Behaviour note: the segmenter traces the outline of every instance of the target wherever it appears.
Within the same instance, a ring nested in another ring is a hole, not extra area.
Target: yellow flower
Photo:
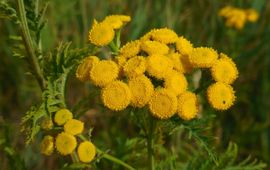
[[[46,155],[48,156],[52,154],[54,150],[54,140],[52,136],[47,135],[47,136],[44,137],[42,141],[40,146],[41,152],[41,153]]]
[[[122,47],[121,47],[120,51],[119,51],[122,56],[129,58],[137,55],[140,51],[140,44],[141,44],[139,40],[134,40],[136,41],[132,41],[127,43]]]
[[[76,71],[76,77],[81,81],[86,81],[90,79],[90,71],[93,65],[97,63],[99,60],[99,58],[95,56],[90,56],[86,58],[82,61],[82,62],[78,67]]]
[[[160,28],[162,29],[157,29],[152,32],[152,36],[151,34],[153,40],[158,41],[162,43],[167,44],[176,42],[176,41],[178,38],[177,34],[172,30],[167,28]]]
[[[195,67],[202,68],[207,68],[211,67],[216,60],[217,60],[218,56],[217,52],[211,48],[201,47],[197,47],[199,48],[194,48],[189,56],[189,60],[191,64]]]
[[[198,100],[195,94],[187,91],[183,93],[178,97],[178,112],[177,112],[179,116],[180,117],[184,120],[190,120],[196,117],[198,113]]]
[[[81,143],[78,147],[77,151],[79,159],[81,162],[88,163],[92,161],[96,154],[96,149],[94,145],[90,142],[89,141],[85,141]]]
[[[106,87],[102,89],[102,92],[101,97],[104,105],[110,109],[116,111],[124,110],[130,103],[131,99],[131,93],[129,87],[124,83],[120,81],[114,81],[106,86]]]
[[[142,56],[137,56],[135,57],[134,57],[128,60],[124,66],[124,73],[129,77],[135,77],[140,75],[144,73],[146,69],[146,61],[144,57]]]
[[[189,41],[182,36],[178,38],[176,42],[176,48],[180,54],[184,55],[188,55],[192,52],[193,48],[193,45],[189,42],[191,41]]]
[[[248,21],[252,22],[256,22],[258,20],[259,16],[259,15],[256,10],[252,9],[249,9],[245,11],[246,13],[246,17]]]
[[[233,88],[229,85],[219,82],[217,82],[208,87],[207,92],[207,97],[210,104],[214,109],[221,110],[226,110],[232,106],[235,100],[235,96]]]
[[[152,115],[160,119],[167,119],[171,117],[176,113],[177,107],[177,99],[175,95],[168,90],[166,89],[159,89],[155,91],[151,98],[149,102],[149,108]]]
[[[238,9],[233,9],[227,17],[226,24],[226,26],[231,27],[233,27],[239,30],[241,30],[243,28],[246,21],[246,15],[244,10]]]
[[[143,75],[130,79],[128,82],[128,85],[130,89],[132,95],[131,100],[131,105],[135,107],[139,107],[140,108],[146,105],[150,99],[154,91],[154,87],[150,80],[150,79]]]
[[[61,132],[63,133],[58,134],[56,138],[56,143],[55,141],[56,148],[60,154],[65,155],[71,154],[75,149],[77,145],[77,143],[76,138],[72,135],[69,134],[65,132]]]
[[[141,49],[147,53],[147,54],[151,55],[156,54],[163,55],[168,54],[169,50],[169,47],[168,46],[157,41],[143,41],[141,44]]]
[[[234,62],[228,57],[224,54],[221,54],[221,58],[216,61],[211,68],[211,72],[212,76],[216,82],[217,81],[222,82],[228,84],[232,84],[234,81],[238,76],[238,71],[236,66]]]
[[[84,123],[80,121],[75,119],[70,119],[72,120],[67,121],[64,126],[64,130],[65,132],[70,134],[72,135],[76,135],[81,134],[84,128]]]
[[[228,17],[233,9],[234,8],[230,6],[226,6],[222,8],[219,12],[219,16],[226,17]]]
[[[152,35],[155,30],[156,29],[153,29],[151,30],[142,36],[140,39],[141,42],[147,41],[152,39]]]
[[[96,86],[102,87],[109,83],[113,81],[117,78],[119,73],[119,69],[116,63],[110,60],[103,60],[94,65],[93,66],[90,72],[90,78],[92,81]]]
[[[122,15],[109,15],[111,16],[107,16],[102,22],[103,23],[105,23],[109,25],[114,29],[120,29],[125,23],[130,21],[132,19],[128,16]]]
[[[170,53],[167,55],[169,59],[170,58],[172,60],[173,64],[173,68],[179,72],[184,73],[184,67],[181,60],[181,54],[180,54],[176,52],[171,52],[173,53]]]
[[[152,55],[147,58],[147,72],[152,76],[153,76],[158,79],[162,79],[164,78],[171,72],[173,68],[173,64],[171,60],[167,57],[162,55]]]
[[[184,75],[176,71],[172,71],[165,79],[164,87],[167,89],[172,91],[176,96],[180,94],[186,90],[187,89],[187,85],[188,85],[187,81]]]
[[[72,113],[67,109],[61,109],[57,111],[54,117],[54,120],[57,125],[61,125],[60,126],[65,124],[68,120],[72,119],[73,117]]]
[[[51,120],[52,119],[47,117],[43,119],[41,123],[41,128],[45,130],[49,130],[52,129],[53,125],[53,121]]]
[[[93,26],[89,33],[89,39],[92,44],[99,46],[104,46],[109,44],[114,38],[115,33],[112,27],[106,23],[98,23]]]

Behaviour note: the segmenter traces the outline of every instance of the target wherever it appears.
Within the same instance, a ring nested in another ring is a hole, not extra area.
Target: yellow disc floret
[[[176,48],[179,53],[183,55],[188,55],[192,52],[193,48],[193,46],[190,41],[189,41],[185,38],[182,36],[178,38],[176,42]]]
[[[162,29],[157,29],[153,31],[151,36],[152,36],[151,38],[156,41],[158,41],[165,44],[174,43],[175,43],[178,38],[177,34],[172,30],[167,28],[160,28]]]
[[[120,51],[119,51],[121,55],[127,58],[129,58],[137,55],[140,51],[140,41],[138,40],[133,41],[129,42],[122,47],[121,47]]]
[[[90,78],[95,85],[101,87],[102,87],[109,83],[113,81],[117,78],[119,73],[119,69],[116,63],[110,60],[103,60],[94,65],[90,72]]]
[[[173,68],[173,64],[171,60],[166,56],[160,55],[152,55],[147,58],[147,72],[152,76],[153,76],[158,79],[162,79],[166,77],[172,70]]]
[[[169,47],[168,46],[157,41],[153,41],[147,40],[149,41],[143,41],[141,44],[141,49],[146,52],[146,53],[150,55],[155,54],[163,55],[168,54],[169,50]]]
[[[106,87],[102,89],[102,93],[101,97],[104,105],[110,109],[116,111],[124,110],[130,103],[131,99],[131,93],[129,87],[124,82],[118,81],[114,81],[106,86]]]
[[[234,62],[228,57],[223,54],[221,54],[221,58],[216,61],[211,68],[211,72],[212,76],[213,77],[215,81],[223,82],[224,83],[229,84],[233,83],[235,79],[236,79],[238,75],[238,71],[236,66]]]
[[[170,91],[165,89],[157,89],[152,96],[149,102],[149,108],[152,115],[160,119],[167,119],[171,117],[176,113],[177,107],[177,99],[175,95]]]
[[[179,116],[180,117],[185,120],[190,120],[196,117],[198,113],[198,100],[195,94],[187,91],[183,93],[178,97],[178,112],[177,112]]]
[[[73,117],[72,113],[67,109],[61,109],[57,111],[54,117],[54,120],[57,125],[61,125],[60,126],[65,124],[68,120],[72,119]]]
[[[82,61],[82,62],[78,67],[76,71],[76,77],[81,81],[86,81],[90,79],[90,71],[93,65],[97,63],[100,60],[95,56],[90,56],[86,58]]]
[[[137,56],[135,57],[134,57],[128,60],[124,66],[124,73],[129,77],[135,77],[140,75],[144,73],[146,69],[146,61],[145,57],[141,56]]]
[[[105,23],[98,23],[93,26],[89,33],[89,39],[92,44],[99,46],[104,46],[109,44],[114,38],[115,33],[113,29],[109,24]]]
[[[56,143],[55,141],[56,148],[59,153],[63,155],[66,155],[71,154],[74,150],[76,148],[77,144],[76,138],[72,135],[65,132],[63,132],[59,134],[58,135],[56,138]]]
[[[89,141],[85,141],[81,143],[78,147],[77,151],[79,159],[82,162],[87,163],[91,162],[94,158],[96,154],[96,149],[94,145]]]
[[[64,130],[67,134],[68,133],[72,135],[76,135],[81,134],[84,128],[84,123],[79,120],[74,119],[70,119],[72,120],[67,121],[64,126]]]
[[[131,98],[131,105],[135,107],[139,107],[140,108],[146,105],[150,99],[154,91],[154,87],[150,80],[150,79],[143,75],[130,79],[128,82],[128,85],[130,89],[132,95]]]
[[[186,90],[187,88],[187,81],[184,75],[176,71],[172,71],[165,79],[164,87],[167,89],[171,90],[176,96],[180,94]]]
[[[207,68],[211,67],[216,60],[217,60],[218,56],[217,52],[211,48],[201,47],[197,47],[199,48],[194,48],[189,56],[189,60],[191,64],[195,67],[202,68]]]
[[[54,140],[52,136],[48,135],[44,137],[41,143],[40,148],[42,154],[47,155],[48,155],[48,156],[52,154],[54,150]]]
[[[235,100],[235,96],[233,88],[229,85],[220,82],[216,82],[208,87],[207,91],[207,95],[208,101],[214,109],[221,110],[226,110],[232,106]]]

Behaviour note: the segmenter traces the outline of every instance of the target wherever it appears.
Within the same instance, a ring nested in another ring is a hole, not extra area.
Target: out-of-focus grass
[[[213,126],[212,133],[221,138],[215,142],[221,148],[226,146],[230,140],[239,144],[240,154],[244,156],[250,154],[270,163],[270,66],[270,21],[270,1],[264,0],[219,0],[206,0],[202,1],[188,0],[120,0],[54,0],[49,2],[48,10],[46,14],[47,23],[42,33],[42,45],[44,50],[52,50],[61,41],[72,41],[72,45],[76,47],[83,47],[88,41],[88,31],[94,18],[100,20],[110,14],[126,14],[132,16],[132,21],[123,31],[123,42],[138,38],[152,28],[167,27],[174,29],[177,33],[190,39],[195,46],[205,44],[228,54],[235,60],[240,72],[239,77],[234,86],[238,98],[234,107],[227,112],[218,112]],[[37,98],[39,91],[31,76],[26,74],[27,67],[21,59],[12,56],[10,36],[19,32],[9,21],[0,20],[0,125],[3,121],[12,128],[18,128],[19,121],[23,114]],[[244,30],[237,32],[224,26],[224,22],[217,15],[219,9],[225,5],[229,5],[247,8],[255,8],[261,14],[258,22],[254,24],[247,24]],[[99,136],[97,140],[102,146],[102,142],[111,147],[121,146],[126,136],[118,130],[126,126],[121,119],[114,120],[123,123],[110,129],[108,124],[109,120],[113,123],[113,119],[106,119],[98,117],[99,123],[95,124],[96,120],[90,120],[96,128],[95,132]],[[39,152],[32,149],[25,149],[22,144],[22,136],[16,132],[12,145],[20,151],[27,162],[28,166],[34,169],[43,167],[40,159],[29,160]],[[81,84],[71,78],[70,82],[73,86],[69,93],[69,102],[72,106],[78,98],[78,92],[87,93]],[[124,155],[119,148],[114,148],[119,157]],[[94,102],[90,102],[93,108],[97,108]],[[51,167],[51,159],[45,160]],[[7,160],[1,157],[0,162],[6,162]],[[103,127],[110,130],[106,132],[102,131]],[[104,164],[104,170],[111,165]],[[112,138],[117,134],[118,138]],[[206,114],[214,111],[209,110]],[[76,92],[71,90],[76,88]]]

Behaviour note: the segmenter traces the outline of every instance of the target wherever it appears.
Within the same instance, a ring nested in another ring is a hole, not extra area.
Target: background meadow
[[[266,170],[270,168],[270,62],[270,1],[266,0],[138,0],[60,0],[47,1],[36,0],[40,8],[46,7],[47,11],[44,16],[46,23],[40,34],[43,51],[52,51],[62,42],[71,42],[72,48],[82,48],[88,43],[88,32],[94,19],[101,20],[106,16],[112,14],[120,14],[131,15],[132,21],[123,29],[122,38],[122,43],[138,38],[153,28],[167,27],[173,29],[177,34],[185,36],[196,46],[209,46],[227,54],[235,61],[239,71],[239,77],[233,85],[235,89],[237,98],[235,105],[229,110],[222,112],[218,112],[206,106],[203,110],[203,115],[216,116],[208,122],[209,127],[204,134],[214,137],[210,144],[218,154],[223,154],[231,141],[237,144],[239,155],[237,160],[241,161],[249,155],[268,164]],[[25,146],[25,137],[20,131],[20,120],[32,104],[40,100],[41,93],[36,81],[28,72],[28,66],[23,59],[16,55],[16,43],[19,31],[15,24],[8,20],[0,18],[0,165],[1,169],[51,169],[58,169],[65,163],[65,159],[58,156],[48,157],[40,155],[38,143],[31,146]],[[134,126],[126,113],[112,114],[102,114],[107,111],[102,108],[96,99],[91,97],[93,86],[79,82],[73,73],[68,79],[67,96],[67,102],[74,112],[87,112],[81,119],[93,127],[94,142],[97,146],[110,148],[113,154],[123,160],[139,167],[144,165],[143,155],[138,155],[135,148],[142,148],[138,139],[133,137],[137,135],[138,128]],[[242,8],[252,8],[257,10],[260,16],[259,20],[255,23],[247,23],[243,29],[239,31],[226,27],[222,18],[218,16],[218,11],[226,5],[230,5]],[[192,140],[188,140],[188,134],[182,129],[173,137],[164,135],[160,140],[164,146],[171,146],[170,143],[175,143],[174,148],[168,148],[179,155],[178,162],[185,162],[197,152]],[[116,165],[112,167],[106,160],[102,160],[96,168],[101,169],[123,169]],[[16,3],[12,0],[8,2],[16,7]],[[27,4],[32,0],[25,0]],[[166,154],[162,154],[166,159]]]

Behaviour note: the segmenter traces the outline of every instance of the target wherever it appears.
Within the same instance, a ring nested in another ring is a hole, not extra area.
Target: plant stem
[[[154,128],[154,121],[152,117],[149,117],[149,129],[147,137],[147,142],[148,156],[149,170],[155,170],[154,152],[153,146],[154,142],[153,140]]]
[[[135,170],[135,168],[134,168],[121,160],[105,152],[104,152],[98,148],[96,147],[97,154],[98,153],[104,158],[111,161],[123,166],[128,169],[131,170]],[[89,141],[85,138],[87,137],[84,137],[82,134],[77,136],[84,141]]]
[[[23,0],[17,0],[18,8],[20,19],[20,27],[22,35],[22,36],[28,56],[26,56],[26,58],[32,70],[33,75],[35,76],[38,82],[41,89],[44,90],[46,87],[46,82],[42,74],[35,52],[33,43],[31,37],[30,32],[28,26],[25,9]]]

